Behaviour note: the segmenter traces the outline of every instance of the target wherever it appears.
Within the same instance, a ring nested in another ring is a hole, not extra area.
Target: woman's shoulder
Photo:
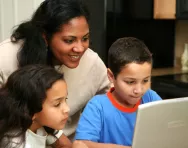
[[[84,67],[90,66],[88,67],[93,67],[93,66],[97,68],[97,67],[101,67],[103,68],[105,67],[104,63],[97,53],[92,50],[93,49],[88,48],[84,54],[80,61],[79,67],[85,66]]]
[[[21,41],[15,42],[17,43],[12,42],[10,38],[9,38],[5,40],[0,43],[0,51],[5,51],[15,49],[16,50],[17,48],[17,50],[22,46],[23,42],[24,41],[19,40]]]
[[[9,38],[5,40],[0,43],[0,47],[1,46],[5,44],[9,44],[11,42],[10,38]]]
[[[85,52],[82,58],[82,60],[97,60],[95,59],[99,58],[98,54],[91,49],[89,47]]]
[[[10,39],[7,39],[3,41],[0,43],[0,53],[1,51],[0,58],[1,56],[0,60],[1,59],[4,57],[9,58],[15,57],[15,56],[22,45],[23,43],[22,41],[18,41],[17,43],[12,42]],[[12,59],[8,59],[10,60]]]
[[[2,81],[6,80],[9,75],[14,71],[17,69],[18,62],[17,59],[17,54],[22,44],[22,41],[20,41],[16,43],[11,42],[11,40],[9,39],[8,39],[4,40],[4,41],[0,43],[0,76],[1,76],[0,78],[0,83],[2,83],[1,81]]]

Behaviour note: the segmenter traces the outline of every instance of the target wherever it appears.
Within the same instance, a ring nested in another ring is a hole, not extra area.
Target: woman
[[[68,85],[69,98],[68,103],[70,107],[70,117],[64,131],[64,133],[68,136],[74,135],[76,126],[82,110],[90,98],[97,94],[106,92],[109,86],[109,82],[106,73],[106,68],[104,64],[97,54],[87,47],[89,47],[89,15],[87,9],[81,0],[47,0],[42,3],[33,15],[31,19],[19,25],[14,31],[10,39],[3,41],[0,45],[0,74],[1,76],[0,83],[4,83],[9,75],[19,67],[32,64],[44,64],[52,66],[57,70],[64,73],[65,79]]]
[[[0,147],[3,148],[44,148],[51,145],[52,146],[57,147],[54,142],[55,142],[57,138],[54,133],[54,129],[60,130],[64,127],[66,122],[68,118],[69,107],[66,102],[67,96],[67,86],[65,80],[64,82],[63,74],[59,73],[53,68],[47,66],[35,65],[29,65],[17,70],[11,74],[7,81],[7,83],[0,88]],[[71,142],[67,139],[61,147],[64,148],[71,148]],[[55,134],[58,136],[58,133]]]

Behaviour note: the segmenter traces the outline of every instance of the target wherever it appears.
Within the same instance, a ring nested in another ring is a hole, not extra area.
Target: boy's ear
[[[115,78],[114,79],[114,75],[112,71],[108,68],[107,69],[107,75],[110,82],[113,83]]]

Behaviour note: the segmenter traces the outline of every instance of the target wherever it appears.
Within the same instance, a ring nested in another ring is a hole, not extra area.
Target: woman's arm
[[[67,137],[67,135],[66,137],[63,133],[59,138],[60,139],[57,139],[55,143],[51,145],[53,148],[72,148],[72,143],[71,142]]]
[[[102,58],[98,57],[97,58],[95,62],[95,72],[93,73],[95,76],[95,83],[98,83],[98,87],[97,94],[103,94],[105,93],[110,89],[111,85],[109,80],[107,76],[107,69],[104,63],[101,59]]]

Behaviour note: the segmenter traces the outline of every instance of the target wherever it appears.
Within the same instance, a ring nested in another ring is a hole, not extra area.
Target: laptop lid
[[[184,98],[180,98],[158,101],[152,102],[144,104],[143,104],[138,107],[137,116],[134,133],[133,140],[132,148],[188,148],[188,97]]]

